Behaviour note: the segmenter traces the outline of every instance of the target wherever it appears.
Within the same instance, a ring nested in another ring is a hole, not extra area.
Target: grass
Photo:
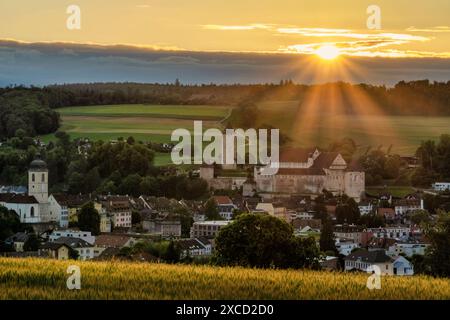
[[[286,101],[284,102],[277,102],[259,103],[260,112],[257,122],[261,124],[267,123],[286,132],[297,146],[306,146],[317,145],[325,147],[331,142],[344,137],[349,137],[355,140],[362,150],[370,146],[376,148],[381,145],[386,149],[392,144],[392,151],[404,155],[413,155],[422,140],[437,140],[441,134],[450,134],[450,117],[397,116],[369,115],[332,115],[320,113],[306,116],[303,112],[298,111],[298,101]]]
[[[178,128],[185,128],[192,131],[194,120],[202,120],[204,128],[223,126],[220,122],[230,113],[230,107],[214,106],[157,105],[129,104],[127,105],[111,105],[89,106],[70,107],[57,109],[62,118],[62,125],[60,130],[65,131],[74,139],[81,138],[88,138],[92,140],[101,140],[105,141],[116,140],[120,137],[125,138],[132,136],[139,141],[150,141],[160,143],[170,142],[170,137],[173,131]],[[155,165],[165,165],[171,163],[170,158],[167,154],[156,154]],[[56,139],[52,134],[41,137],[41,141],[48,142]]]
[[[81,116],[104,117],[140,117],[163,118],[188,119],[199,120],[220,120],[228,114],[229,107],[213,106],[170,105],[154,105],[132,104],[128,104],[124,105],[109,105],[89,106],[69,107],[58,109],[59,113],[63,116]]]
[[[238,268],[222,268],[206,266],[156,264],[143,263],[59,261],[43,259],[24,259],[0,258],[0,299],[229,299],[233,300],[242,299],[411,299],[450,299],[450,279],[436,279],[424,276],[404,277],[382,277],[381,290],[370,290],[366,288],[367,274],[336,273],[317,271],[283,270],[261,270]],[[81,290],[69,290],[65,287],[68,276],[66,272],[68,265],[79,265],[81,272]]]
[[[306,116],[298,110],[298,101],[283,101],[281,102],[266,102],[258,104],[260,112],[257,120],[257,124],[270,124],[288,134],[294,146],[316,146],[326,147],[333,141],[346,137],[350,137],[355,140],[359,147],[359,151],[363,152],[369,146],[376,148],[381,145],[385,150],[392,144],[392,152],[404,155],[410,155],[414,153],[421,141],[429,139],[437,140],[440,135],[446,133],[450,134],[450,117],[431,117],[363,115],[335,115],[319,114]],[[121,105],[91,106],[70,107],[58,109],[62,117],[62,125],[61,129],[69,133],[72,138],[78,138],[87,137],[93,140],[109,140],[123,137],[134,136],[136,140],[159,142],[170,142],[170,135],[174,129],[181,128],[192,130],[194,120],[202,120],[205,128],[214,127],[223,128],[222,120],[228,116],[231,108],[220,106],[150,105],[130,105]],[[55,139],[54,134],[43,136],[43,141],[47,142]],[[164,156],[158,163],[165,164],[163,160],[168,158]]]
[[[415,192],[415,189],[409,186],[388,186],[386,187],[366,187],[366,193],[372,196],[377,196],[382,193],[388,192],[389,193],[394,197],[399,198],[403,198],[408,195]]]

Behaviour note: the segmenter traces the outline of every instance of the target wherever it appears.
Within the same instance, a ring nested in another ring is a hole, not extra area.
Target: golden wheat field
[[[115,262],[95,262],[61,261],[38,259],[22,259],[0,258],[0,299],[232,299],[405,299],[450,299],[450,279],[437,279],[423,276],[405,277],[383,277],[381,281],[382,287],[378,290],[370,290],[366,288],[367,275],[361,274],[348,274],[319,271],[277,270],[260,270],[240,268],[224,268],[205,266]],[[66,274],[68,265],[79,265],[81,272],[81,290],[68,290],[65,283],[70,274]]]

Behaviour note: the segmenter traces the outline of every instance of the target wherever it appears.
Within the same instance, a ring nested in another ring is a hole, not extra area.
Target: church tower
[[[48,171],[46,162],[41,159],[40,154],[37,154],[35,160],[32,161],[29,167],[28,174],[28,194],[35,197],[37,201],[41,204],[48,203]]]

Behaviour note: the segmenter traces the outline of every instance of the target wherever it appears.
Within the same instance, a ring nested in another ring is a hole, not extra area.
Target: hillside
[[[37,259],[22,259],[0,258],[0,299],[450,299],[450,280],[418,276],[408,278],[394,277],[383,277],[381,290],[370,290],[366,289],[367,274],[346,274],[312,271],[288,270],[283,271],[271,270],[258,270],[239,268],[222,268],[205,266],[152,264],[145,263],[61,261]],[[66,281],[69,276],[66,272],[68,265],[80,265],[81,273],[81,291],[71,291],[66,288]]]

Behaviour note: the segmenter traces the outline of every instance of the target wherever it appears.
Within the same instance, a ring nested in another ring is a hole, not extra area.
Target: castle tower
[[[46,162],[41,159],[40,154],[37,154],[35,159],[30,164],[28,172],[28,194],[35,197],[37,201],[41,204],[48,203],[48,171]]]

